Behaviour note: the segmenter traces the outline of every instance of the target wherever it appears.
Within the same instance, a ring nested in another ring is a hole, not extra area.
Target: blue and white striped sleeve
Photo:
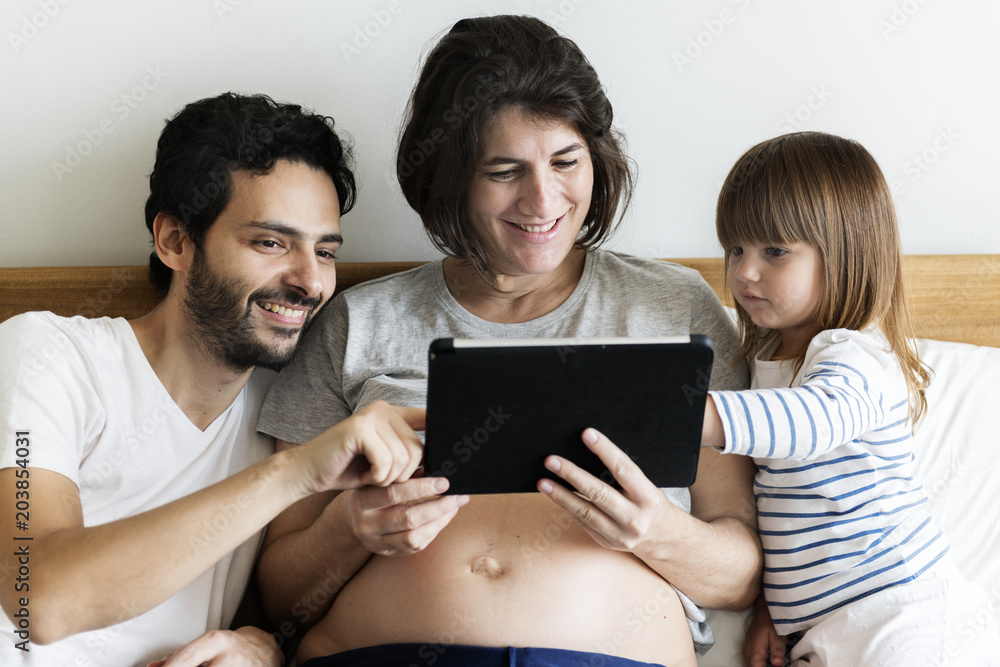
[[[892,406],[886,404],[887,395],[897,395],[892,384],[900,380],[895,355],[883,348],[868,334],[844,330],[823,331],[812,341],[796,380],[799,386],[779,388],[763,388],[745,391],[710,391],[723,424],[726,443],[723,451],[764,458],[808,461],[883,425]]]

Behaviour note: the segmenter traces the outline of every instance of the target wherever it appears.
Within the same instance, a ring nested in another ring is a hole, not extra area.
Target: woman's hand
[[[744,645],[744,655],[746,667],[781,667],[785,664],[786,652],[786,645],[784,639],[777,633],[762,595],[754,605],[754,616],[746,635]]]
[[[355,537],[372,553],[389,556],[399,556],[412,554],[425,549],[457,513],[460,508],[469,502],[469,496],[440,496],[448,489],[448,481],[444,478],[425,478],[421,477],[383,487],[367,487],[349,492],[348,509]]]
[[[651,539],[651,534],[657,519],[668,501],[662,491],[650,482],[634,462],[605,436],[596,430],[588,427],[581,436],[587,447],[597,455],[623,488],[619,491],[562,457],[550,456],[545,459],[545,467],[576,488],[577,494],[547,479],[539,480],[537,488],[573,515],[585,530],[602,546],[615,550],[635,552]]]
[[[149,663],[147,667],[198,667],[203,665],[209,667],[280,667],[285,664],[284,657],[272,635],[258,628],[251,626],[246,626],[233,631],[216,630],[205,633],[181,649],[163,659]]]

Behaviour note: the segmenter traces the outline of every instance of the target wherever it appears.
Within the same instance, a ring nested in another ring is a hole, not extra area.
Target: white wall
[[[720,254],[713,232],[714,200],[724,175],[741,152],[761,139],[796,129],[819,129],[859,139],[875,156],[895,189],[906,253],[1000,253],[1000,216],[994,195],[1000,174],[1000,52],[996,39],[1000,3],[995,0],[669,0],[350,0],[175,0],[156,2],[117,0],[4,0],[0,14],[0,266],[25,266],[145,263],[149,245],[141,214],[157,136],[164,121],[186,103],[228,90],[262,92],[330,114],[355,141],[362,198],[343,224],[347,241],[340,257],[348,262],[435,257],[392,177],[394,143],[405,102],[428,44],[461,17],[494,13],[525,13],[540,16],[577,41],[601,76],[639,168],[637,197],[614,247],[644,256],[710,256]]]

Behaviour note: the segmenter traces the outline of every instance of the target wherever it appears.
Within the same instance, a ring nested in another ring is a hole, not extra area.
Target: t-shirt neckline
[[[431,265],[439,302],[448,313],[474,329],[483,330],[496,337],[531,337],[532,332],[541,331],[576,309],[586,293],[595,271],[596,255],[600,250],[589,250],[584,253],[584,267],[579,281],[565,301],[548,313],[537,318],[525,322],[511,323],[499,323],[480,318],[462,307],[451,293],[444,278],[443,259],[439,260]]]

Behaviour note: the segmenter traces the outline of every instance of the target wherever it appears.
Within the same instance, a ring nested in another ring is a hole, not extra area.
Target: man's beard
[[[316,307],[320,302],[319,298],[307,299],[292,290],[260,289],[244,301],[244,297],[250,286],[241,280],[224,278],[210,268],[201,250],[197,249],[188,277],[187,294],[183,303],[196,330],[197,342],[205,350],[234,370],[243,370],[257,366],[277,371],[291,362]],[[281,302],[309,311],[301,328],[274,327],[269,330],[279,341],[269,344],[261,339],[252,311],[257,301],[268,302]]]

